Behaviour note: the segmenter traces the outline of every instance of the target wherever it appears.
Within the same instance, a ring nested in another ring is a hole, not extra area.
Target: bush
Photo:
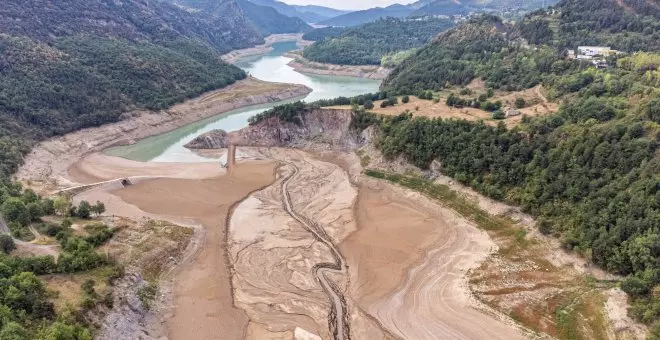
[[[373,109],[374,107],[373,101],[369,100],[366,100],[364,104],[364,109],[369,110]]]
[[[402,103],[404,103],[404,104],[409,102],[410,99],[408,95],[404,95],[402,98]]]
[[[80,203],[77,210],[77,216],[83,219],[87,219],[90,217],[91,213],[91,206],[88,201],[83,201],[80,202]]]
[[[32,202],[27,205],[27,209],[29,214],[32,221],[38,221],[44,216],[44,212],[40,203],[36,202]]]
[[[621,289],[625,292],[633,296],[641,296],[649,292],[649,288],[646,282],[639,278],[634,276],[630,276],[624,280],[621,284]]]
[[[5,234],[1,234],[0,237],[0,250],[6,254],[8,254],[12,252],[16,247],[13,238],[9,235]]]
[[[657,123],[660,123],[660,99],[656,98],[650,102],[649,103],[646,110],[647,111],[647,115],[649,119]]]
[[[492,119],[500,120],[505,118],[505,115],[503,111],[499,110],[492,112]]]
[[[520,109],[525,107],[526,105],[526,101],[522,98],[518,97],[517,99],[516,97],[515,104],[516,108]]]
[[[4,202],[0,208],[0,210],[5,218],[9,223],[14,222],[18,223],[22,225],[28,225],[30,221],[30,217],[29,212],[26,206],[23,201],[15,197],[11,197]]]

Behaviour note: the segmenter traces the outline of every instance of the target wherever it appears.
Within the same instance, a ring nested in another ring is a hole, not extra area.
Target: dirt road
[[[329,314],[329,323],[331,332],[336,340],[346,340],[350,339],[350,324],[347,311],[346,300],[335,284],[331,282],[326,275],[334,273],[342,275],[346,275],[346,265],[343,257],[333,242],[324,230],[315,222],[297,213],[293,208],[291,197],[287,188],[290,181],[296,177],[299,173],[298,167],[292,163],[288,164],[293,170],[292,174],[282,182],[282,187],[284,208],[287,213],[297,221],[317,239],[328,247],[332,252],[335,258],[336,263],[320,263],[315,265],[315,276],[330,300],[332,308]]]

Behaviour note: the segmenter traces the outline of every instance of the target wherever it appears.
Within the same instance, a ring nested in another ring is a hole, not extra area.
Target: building
[[[589,58],[580,58],[580,56],[584,56],[593,58],[595,56],[608,56],[617,52],[609,47],[595,46],[579,46],[577,50],[578,59],[591,59]]]

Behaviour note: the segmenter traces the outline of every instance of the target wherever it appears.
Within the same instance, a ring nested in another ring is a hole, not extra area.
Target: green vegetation
[[[343,27],[336,27],[330,26],[328,27],[318,28],[304,34],[303,37],[304,40],[313,41],[322,41],[331,38],[337,37],[347,29]]]
[[[275,9],[271,7],[258,5],[246,0],[237,0],[237,3],[244,12],[246,16],[264,36],[273,34],[292,33],[303,33],[312,30],[312,27],[310,26],[301,19],[297,17],[289,17],[280,13]]]
[[[559,11],[555,11],[542,9],[527,17],[520,25],[520,34],[534,44],[546,44],[565,48],[574,49],[581,45],[610,46],[615,49],[631,52],[642,50],[647,51],[660,51],[660,7],[650,1],[630,0],[565,0],[556,5]],[[626,7],[619,6],[618,1]]]
[[[427,19],[421,20],[386,18],[354,28],[348,29],[337,36],[318,41],[304,50],[304,57],[312,61],[335,64],[356,65],[379,65],[384,57],[386,62],[390,65],[397,63],[411,53],[409,52],[397,56],[398,52],[406,51],[425,45],[432,37],[454,25],[451,21],[444,19]]]

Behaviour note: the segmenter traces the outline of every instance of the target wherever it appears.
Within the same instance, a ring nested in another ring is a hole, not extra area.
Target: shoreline
[[[382,80],[386,78],[392,70],[376,65],[341,65],[322,63],[310,61],[295,53],[290,52],[285,54],[285,57],[294,58],[287,65],[291,67],[296,71],[300,73],[307,74],[323,75],[342,76],[370,79]]]
[[[289,33],[287,34],[274,34],[266,37],[264,44],[249,48],[235,50],[221,56],[221,59],[226,62],[232,64],[236,62],[240,59],[246,57],[264,54],[273,50],[272,44],[289,41],[295,41],[298,47],[304,47],[314,42],[304,40],[302,37],[303,33]]]
[[[224,88],[206,93],[200,96],[156,113],[144,110],[131,111],[122,114],[123,119],[117,122],[80,130],[43,141],[34,146],[15,175],[19,181],[39,182],[50,189],[77,184],[68,178],[67,173],[70,166],[89,154],[101,151],[112,146],[132,144],[137,140],[171,131],[194,122],[241,108],[285,100],[303,96],[310,93],[311,89],[303,85],[267,82],[250,77]]]

